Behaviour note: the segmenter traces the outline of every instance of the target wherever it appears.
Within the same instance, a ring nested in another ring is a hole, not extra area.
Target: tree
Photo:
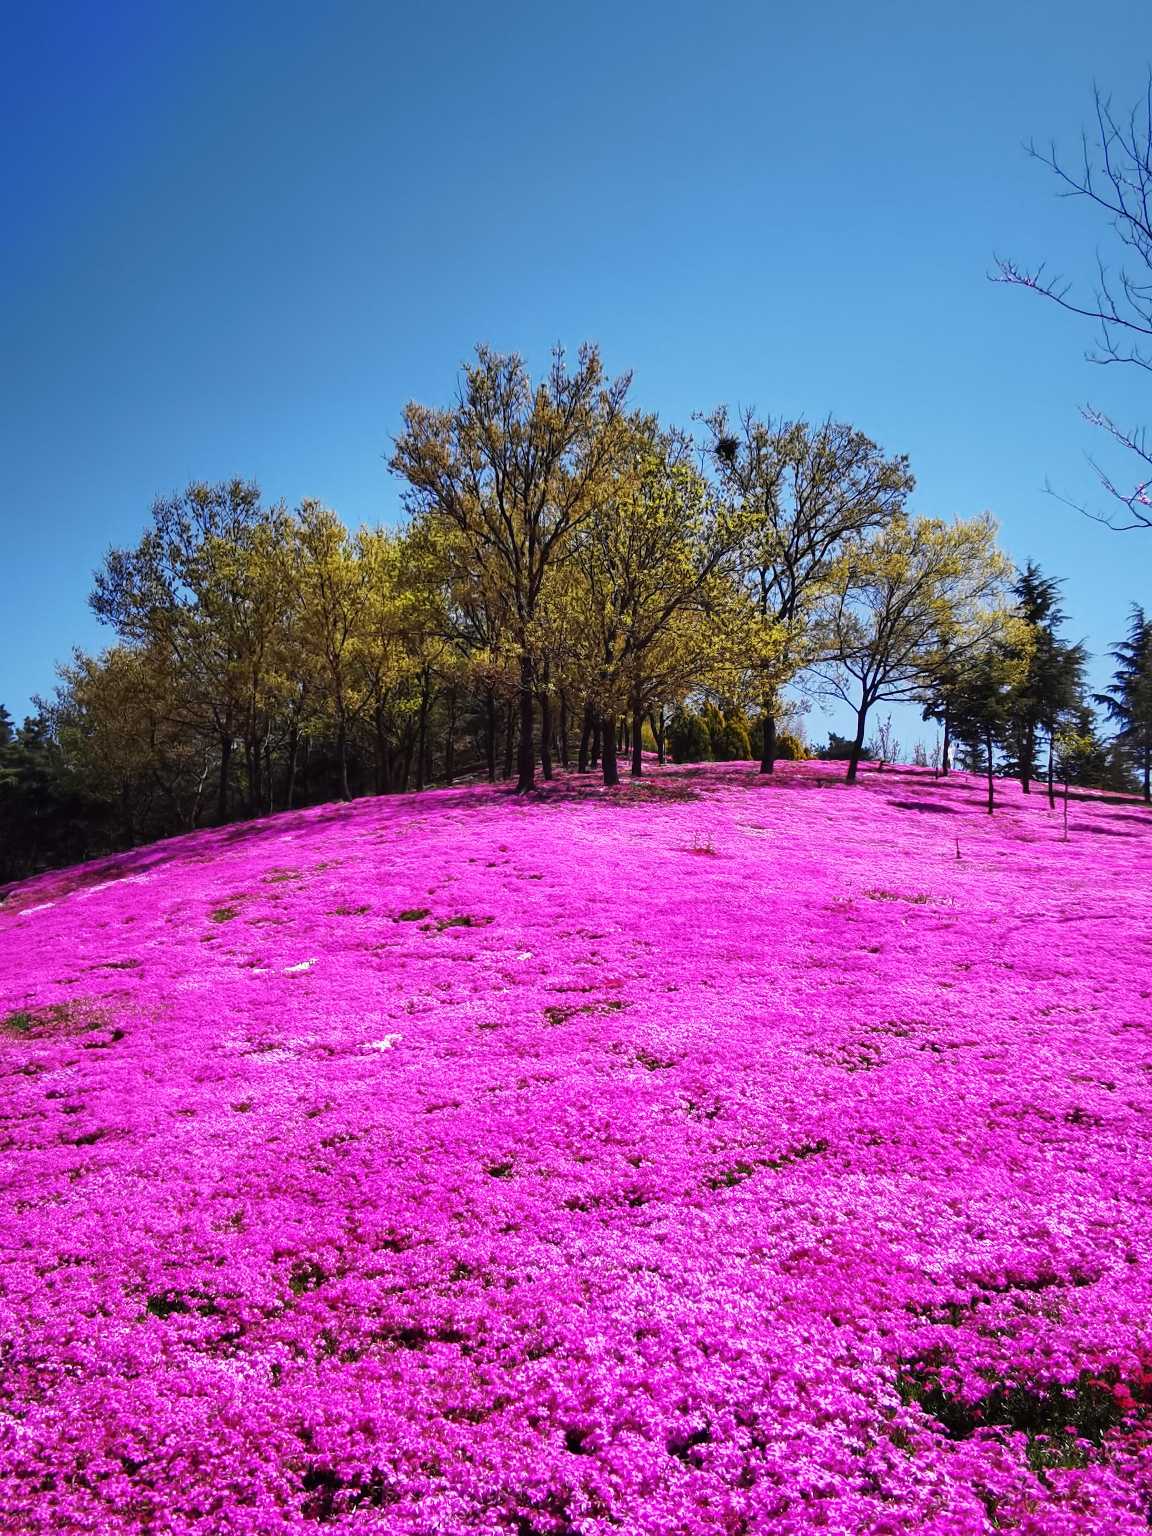
[[[455,643],[458,654],[465,654],[466,640],[452,629],[447,609],[454,573],[442,543],[424,538],[424,529],[408,529],[400,533],[360,529],[349,556],[363,571],[363,602],[358,607],[355,644],[351,651],[348,677],[358,705],[349,727],[362,726],[374,761],[374,784],[378,794],[406,786],[423,718],[426,747],[430,703],[429,673],[434,662]]]
[[[716,761],[748,761],[752,755],[747,719],[741,710],[732,708],[722,711],[713,707],[706,717],[711,741],[711,756]]]
[[[742,547],[743,577],[760,623],[769,633],[761,652],[762,772],[773,772],[780,685],[812,659],[810,619],[847,544],[885,526],[900,513],[915,484],[905,455],[886,457],[872,440],[849,425],[827,421],[815,427],[806,422],[762,420],[748,410],[733,424],[725,407],[705,418],[712,437],[711,455],[726,494],[741,514],[746,529]]]
[[[876,723],[871,755],[877,760],[878,770],[882,770],[888,764],[899,761],[901,752],[900,743],[896,737],[891,714]]]
[[[1117,664],[1111,688],[1095,697],[1117,728],[1117,740],[1123,751],[1136,766],[1141,776],[1143,796],[1146,803],[1152,803],[1152,620],[1139,605],[1132,605],[1127,636],[1111,648],[1110,654]]]
[[[457,400],[448,410],[411,403],[405,409],[403,430],[396,440],[390,466],[408,482],[405,504],[414,515],[447,525],[458,533],[480,577],[500,590],[519,669],[519,731],[518,792],[534,787],[534,711],[539,643],[537,622],[549,578],[570,553],[572,535],[595,508],[620,452],[622,411],[630,377],[606,381],[598,349],[585,344],[572,371],[558,347],[545,380],[533,386],[522,358],[478,347],[475,361],[465,366]]]
[[[926,671],[933,664],[939,635],[946,625],[954,631],[957,651],[975,651],[996,626],[995,605],[1010,567],[996,547],[996,526],[988,516],[949,524],[940,520],[910,517],[901,513],[871,538],[857,543],[851,555],[843,556],[839,569],[839,590],[826,595],[820,620],[825,653],[813,670],[820,690],[851,705],[856,714],[857,728],[847,774],[848,783],[855,782],[871,708],[879,702],[911,701],[921,696]]]
[[[712,754],[711,737],[706,720],[700,715],[689,709],[681,708],[674,711],[668,726],[668,742],[673,761],[679,763],[711,760]]]
[[[296,620],[305,667],[322,679],[324,703],[335,719],[339,793],[342,799],[351,799],[348,771],[349,739],[364,699],[357,686],[356,652],[363,642],[369,607],[371,569],[338,516],[315,501],[304,502],[293,525],[288,561],[288,574],[296,602]]]
[[[1094,289],[1082,297],[1069,280],[1046,274],[1046,263],[1023,265],[1011,259],[997,259],[993,280],[1034,291],[1068,312],[1098,325],[1097,344],[1085,354],[1095,364],[1121,364],[1152,372],[1152,72],[1143,99],[1125,115],[1116,115],[1109,99],[1094,91],[1095,123],[1091,132],[1082,131],[1080,165],[1070,166],[1059,158],[1054,142],[1043,148],[1029,142],[1028,153],[1057,177],[1062,196],[1085,200],[1103,215],[1119,247],[1120,267],[1113,272],[1099,253]],[[1124,428],[1103,411],[1088,404],[1081,414],[1135,459],[1135,479],[1121,484],[1098,464],[1093,464],[1104,489],[1117,505],[1110,515],[1080,509],[1118,531],[1152,527],[1152,444],[1146,428]]]
[[[261,800],[261,768],[267,732],[274,650],[284,619],[284,596],[279,554],[287,535],[288,516],[283,507],[263,507],[258,486],[236,479],[214,485],[194,482],[184,493],[154,502],[150,527],[134,549],[112,549],[96,577],[90,606],[126,642],[158,649],[180,676],[188,715],[218,750],[217,818],[227,818],[232,752],[238,737],[247,751],[249,809],[257,810]]]
[[[1054,742],[1059,725],[1079,699],[1086,656],[1082,645],[1061,641],[1058,632],[1066,617],[1059,605],[1060,581],[1043,575],[1036,563],[1029,561],[1017,576],[1012,588],[1022,641],[1020,659],[1023,667],[1012,699],[1008,738],[1023,791],[1029,794],[1036,771],[1039,732],[1046,733],[1048,745],[1048,792],[1050,804],[1054,805]]]
[[[935,721],[941,726],[942,736],[936,767],[937,776],[947,776],[951,770],[957,701],[962,684],[965,663],[970,651],[960,627],[949,614],[944,614],[924,659],[917,699],[922,708],[922,719]]]
[[[56,864],[75,862],[87,857],[101,833],[106,809],[70,768],[52,734],[51,724],[39,706],[37,714],[27,718],[0,746],[0,881],[21,877]]]
[[[195,714],[187,714],[183,682],[168,653],[158,646],[116,646],[95,657],[76,652],[70,663],[59,667],[55,699],[43,708],[44,717],[63,758],[91,796],[114,812],[116,828],[112,840],[132,843],[159,836],[172,829],[189,830],[199,825],[207,787],[215,762],[211,742],[200,732]]]
[[[853,738],[842,736],[830,730],[827,745],[818,752],[819,759],[826,761],[850,761],[855,755],[858,762],[872,760],[872,750],[869,746],[857,744]]]
[[[615,716],[625,710],[631,723],[632,775],[640,776],[642,728],[645,713],[660,701],[682,661],[699,674],[705,662],[698,649],[676,648],[677,621],[689,611],[704,612],[721,601],[721,588],[740,535],[739,524],[716,499],[690,461],[687,442],[680,434],[661,431],[654,418],[635,416],[628,423],[630,440],[611,483],[575,536],[574,546],[584,591],[578,628],[587,649],[587,690],[603,722],[603,771],[605,784],[617,783]]]
[[[996,749],[1003,741],[1012,718],[1013,692],[1019,686],[1025,664],[1026,638],[1018,629],[1014,635],[1010,625],[1001,635],[991,638],[968,655],[952,700],[953,720],[960,738],[978,746],[986,777],[988,814],[994,814]]]

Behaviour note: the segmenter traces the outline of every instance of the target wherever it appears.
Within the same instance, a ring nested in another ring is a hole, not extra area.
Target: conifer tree
[[[1152,620],[1142,607],[1134,604],[1131,609],[1128,634],[1109,651],[1117,665],[1110,688],[1095,698],[1118,728],[1116,740],[1140,773],[1144,802],[1152,804]]]

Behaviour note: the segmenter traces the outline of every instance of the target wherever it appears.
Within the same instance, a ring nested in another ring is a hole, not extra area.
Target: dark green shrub
[[[794,732],[784,730],[777,733],[775,758],[786,761],[800,761],[807,760],[810,755],[807,744],[801,736]]]
[[[834,732],[830,732],[827,746],[818,753],[820,759],[830,761],[846,761],[851,757],[853,748],[853,741]],[[865,761],[872,760],[872,751],[866,746],[860,750],[860,760]]]
[[[798,732],[778,727],[776,735],[775,750],[775,759],[783,761],[798,761],[807,760],[812,754],[808,744]],[[763,718],[758,716],[749,726],[749,738],[752,755],[758,761],[762,758],[763,746]]]
[[[689,710],[677,709],[668,725],[668,749],[673,761],[677,763],[706,761],[712,758],[711,740],[706,721],[699,715]]]
[[[722,761],[749,760],[752,756],[752,752],[747,725],[742,716],[734,714],[721,720],[719,727],[712,733],[712,754],[715,760]]]

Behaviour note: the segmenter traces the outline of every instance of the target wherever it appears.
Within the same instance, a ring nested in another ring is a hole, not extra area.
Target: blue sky
[[[0,31],[7,87],[0,108],[5,167],[0,196],[0,443],[6,492],[0,505],[0,700],[19,716],[72,647],[108,643],[86,606],[92,571],[108,546],[137,539],[153,498],[199,478],[255,477],[270,499],[322,498],[352,524],[394,519],[399,491],[384,462],[405,399],[446,400],[460,360],[480,339],[542,361],[552,343],[598,339],[612,370],[634,369],[636,400],[678,423],[723,400],[786,415],[842,416],[913,460],[918,511],[947,516],[993,511],[1010,554],[1064,576],[1074,632],[1098,652],[1119,635],[1130,600],[1151,601],[1152,534],[1108,534],[1043,493],[1045,479],[1074,497],[1095,494],[1085,454],[1100,446],[1076,409],[1090,398],[1127,421],[1152,421],[1147,379],[1085,364],[1086,331],[1037,299],[986,282],[994,251],[1089,274],[1102,227],[1023,156],[1021,140],[1051,135],[1073,151],[1095,78],[1125,104],[1139,95],[1152,47],[1146,4],[1113,3],[1099,17],[1077,4],[737,4],[427,5],[6,6]]]

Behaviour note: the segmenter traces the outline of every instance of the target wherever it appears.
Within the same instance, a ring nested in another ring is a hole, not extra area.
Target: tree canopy
[[[1050,784],[1060,740],[1078,740],[1074,772],[1116,784],[1152,772],[1152,631],[1140,608],[1115,651],[1115,685],[1096,701],[1084,696],[1084,648],[1063,638],[1059,582],[1031,563],[1013,572],[988,516],[948,519],[911,512],[912,468],[850,423],[717,410],[697,417],[699,437],[629,405],[629,375],[610,376],[593,345],[569,360],[558,350],[539,381],[520,357],[481,347],[463,369],[449,406],[408,405],[389,462],[402,483],[406,517],[400,526],[351,528],[318,499],[273,504],[247,479],[200,482],[156,501],[136,544],[110,550],[95,577],[91,606],[112,632],[108,649],[62,663],[55,695],[19,728],[0,710],[0,878],[197,826],[332,798],[398,792],[480,776],[526,793],[558,772],[598,772],[608,788],[655,758],[750,760],[772,773],[777,755],[804,756],[798,702],[817,692],[846,702],[857,723],[842,752],[856,781],[877,704],[914,701],[943,727],[942,772],[958,739],[974,761],[1032,782],[1046,744]],[[1094,701],[1117,727],[1114,747],[1092,733]],[[877,761],[891,760],[893,732],[885,719],[878,731]]]

